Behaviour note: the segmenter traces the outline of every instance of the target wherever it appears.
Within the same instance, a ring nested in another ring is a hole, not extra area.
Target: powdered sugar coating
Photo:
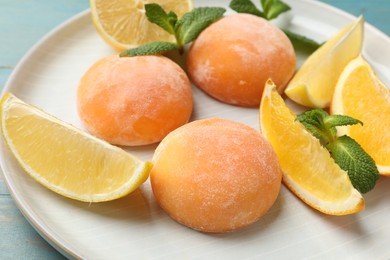
[[[270,144],[261,136],[259,132],[243,124],[223,119],[214,118],[195,121],[177,129],[168,135],[159,145],[153,157],[154,167],[151,173],[151,182],[154,194],[161,207],[175,220],[194,229],[207,232],[222,232],[234,230],[251,224],[263,215],[272,206],[279,192],[281,180],[281,172],[277,158]]]
[[[192,110],[192,94],[191,85],[185,73],[179,66],[169,59],[162,56],[146,56],[121,58],[116,54],[101,59],[88,70],[80,81],[77,104],[81,120],[93,134],[114,144],[125,145],[141,145],[154,143],[160,141],[171,131],[184,124],[189,120]]]
[[[248,14],[235,14],[223,18],[213,24],[203,31],[191,46],[187,61],[188,72],[193,83],[215,98],[227,103],[244,106],[259,106],[261,95],[266,81],[271,78],[281,89],[285,87],[295,70],[296,62],[295,52],[291,43],[284,33],[278,28],[264,19]]]

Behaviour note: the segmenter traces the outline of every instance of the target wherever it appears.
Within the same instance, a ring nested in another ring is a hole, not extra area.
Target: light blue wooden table
[[[89,0],[0,0],[0,90],[6,83],[7,79],[12,72],[18,62],[34,43],[36,43],[42,36],[61,23],[76,14],[88,8],[89,4]],[[63,257],[42,238],[39,235],[23,216],[15,205],[1,177],[0,178],[0,259],[62,259]],[[368,22],[380,29],[388,35],[390,35],[390,0],[322,0],[321,1],[337,7],[357,16],[363,14]]]

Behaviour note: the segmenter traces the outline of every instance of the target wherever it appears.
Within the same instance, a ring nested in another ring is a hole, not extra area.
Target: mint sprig
[[[279,0],[261,0],[261,4],[266,18],[267,20],[271,20],[277,18],[280,14],[290,10],[291,9],[290,6]]]
[[[309,38],[299,34],[291,32],[291,31],[285,29],[281,30],[285,33],[290,40],[296,50],[300,50],[309,54],[312,53],[318,49],[321,45],[315,41]]]
[[[145,8],[145,14],[149,21],[153,22],[166,31],[171,34],[175,34],[175,25],[177,22],[178,18],[176,14],[172,11],[168,13],[165,12],[165,11],[160,5],[156,4],[146,4],[144,8]]]
[[[265,14],[256,7],[255,4],[253,4],[251,0],[232,0],[229,5],[229,7],[239,13],[246,13],[255,15],[261,17],[265,18]]]
[[[229,5],[230,8],[239,13],[247,13],[255,15],[263,18],[269,20],[275,19],[281,14],[290,10],[290,6],[279,0],[261,0],[262,11],[257,8],[250,0],[232,0]],[[306,52],[311,53],[322,45],[306,37],[290,31],[285,29],[284,28],[285,35],[289,38],[293,45],[296,50],[302,50]]]
[[[358,191],[362,193],[366,193],[374,188],[377,180],[379,177],[377,168],[374,161],[363,149],[355,140],[348,136],[345,135],[338,138],[333,142],[328,144],[327,148],[330,152],[335,161],[341,168],[347,172],[351,181],[353,185]]]
[[[337,126],[342,126],[358,124],[364,125],[361,121],[344,115],[330,115],[325,111],[319,108],[310,110],[298,115],[297,120],[301,122],[309,132],[313,134],[330,153],[332,157],[341,168],[347,172],[353,186],[361,193],[365,193],[373,189],[379,177],[379,173],[374,161],[355,140],[350,137],[345,135],[341,136],[337,136]]]
[[[178,35],[178,39],[177,39],[180,44],[184,45],[191,42],[196,39],[199,34],[212,23],[221,18],[226,11],[224,8],[216,7],[201,7],[193,9],[191,12],[186,13],[180,20],[178,20],[175,26],[175,29]]]
[[[224,8],[214,7],[203,7],[195,8],[191,11],[185,14],[179,19],[173,11],[166,13],[164,9],[158,4],[153,3],[151,4],[146,4],[145,7],[146,16],[150,22],[157,25],[169,33],[175,36],[176,43],[166,42],[156,42],[148,43],[132,49],[120,53],[120,57],[158,54],[164,53],[176,49],[181,53],[183,53],[184,45],[189,43],[196,39],[201,32],[212,23],[221,18],[226,11]]]
[[[154,55],[163,53],[176,49],[180,48],[179,47],[176,43],[166,42],[152,42],[139,46],[139,47],[127,50],[120,53],[120,57],[128,57],[137,56],[150,55]]]
[[[279,0],[261,0],[261,4],[263,9],[263,11],[259,10],[256,6],[256,5],[251,2],[251,0],[232,0],[229,5],[229,7],[239,13],[247,13],[262,17],[268,20],[271,20],[276,18],[282,13],[287,11],[291,9],[288,5]]]

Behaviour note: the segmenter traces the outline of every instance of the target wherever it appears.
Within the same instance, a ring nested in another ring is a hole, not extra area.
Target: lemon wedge
[[[361,16],[353,23],[345,27],[341,30],[311,55],[307,59],[290,82],[285,90],[285,94],[291,99],[297,103],[305,106],[312,107],[324,108],[329,106],[333,94],[334,88],[341,73],[349,61],[357,57],[361,52],[363,41],[364,18]]]
[[[37,181],[47,188],[61,195],[77,200],[89,202],[99,202],[112,200],[125,196],[139,187],[148,177],[152,166],[151,162],[143,162],[120,148],[113,146],[82,131],[69,124],[63,122],[37,108],[22,101],[8,92],[2,99],[0,104],[1,114],[1,128],[3,136],[10,150],[25,171]]]
[[[277,91],[274,83],[269,80],[266,85],[264,90],[260,107],[260,123],[261,131],[265,137],[272,145],[276,153],[283,172],[283,182],[296,196],[312,207],[324,213],[334,215],[343,215],[355,213],[364,209],[364,201],[362,196],[352,185],[346,172],[341,169],[334,161],[327,150],[321,145],[319,140],[306,130],[304,126],[296,119],[296,115],[285,105],[284,101]]]
[[[119,52],[147,43],[155,41],[162,41],[175,42],[175,37],[158,26],[148,21],[145,14],[144,5],[148,3],[157,3],[167,12],[173,11],[180,17],[193,8],[192,0],[155,0],[151,1],[145,0],[90,0],[90,6],[93,24],[100,35],[107,43]]]

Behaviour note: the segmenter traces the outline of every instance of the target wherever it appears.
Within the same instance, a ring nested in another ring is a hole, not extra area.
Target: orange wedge
[[[390,176],[390,91],[377,76],[369,64],[365,61],[363,57],[359,56],[347,65],[341,75],[336,86],[331,106],[331,114],[344,114],[363,121],[363,126],[357,125],[340,127],[338,131],[339,135],[347,134],[357,141],[363,148],[374,160],[378,168],[379,174]]]
[[[296,196],[312,207],[324,213],[334,215],[343,215],[355,213],[364,209],[364,200],[362,196],[352,185],[346,172],[341,169],[334,161],[327,150],[320,144],[319,140],[306,130],[304,126],[296,119],[296,115],[286,106],[284,101],[277,91],[274,83],[269,80],[266,85],[264,90],[260,107],[260,121],[261,131],[266,138],[272,145],[276,153],[283,171],[283,182]]]

